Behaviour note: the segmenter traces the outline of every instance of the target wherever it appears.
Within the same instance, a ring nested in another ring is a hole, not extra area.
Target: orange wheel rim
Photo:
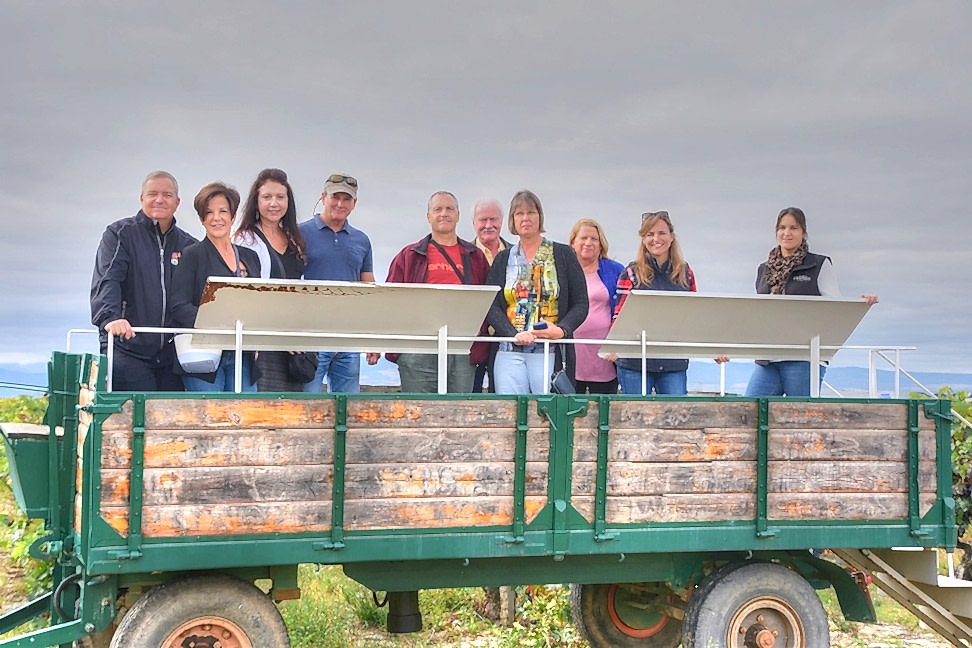
[[[183,624],[167,636],[162,643],[162,648],[254,648],[246,634],[238,625],[227,619],[219,617],[198,617]]]

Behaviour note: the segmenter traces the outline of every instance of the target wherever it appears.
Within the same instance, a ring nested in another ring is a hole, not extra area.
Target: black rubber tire
[[[661,613],[645,610],[644,606],[653,596],[630,591],[622,585],[606,584],[593,584],[581,585],[573,584],[571,588],[571,612],[574,625],[593,648],[677,648],[681,639],[681,621]],[[626,605],[628,601],[639,604],[635,606]]]
[[[121,620],[110,644],[110,648],[169,648],[164,642],[179,628],[198,619],[219,619],[241,633],[241,638],[255,648],[290,648],[287,629],[277,607],[267,595],[250,583],[225,575],[214,574],[176,579],[154,587],[138,600]]]
[[[760,562],[731,565],[716,571],[702,583],[690,600],[684,618],[682,640],[683,648],[742,648],[755,644],[754,635],[761,631],[777,633],[772,644],[775,648],[829,648],[830,644],[827,615],[813,587],[798,573],[778,564]]]

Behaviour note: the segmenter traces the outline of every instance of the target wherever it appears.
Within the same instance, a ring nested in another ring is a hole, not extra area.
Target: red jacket
[[[397,254],[392,261],[385,282],[390,283],[427,283],[428,263],[428,247],[431,243],[431,233],[418,242],[408,245]],[[464,270],[463,284],[476,285],[484,285],[489,269],[489,264],[481,250],[471,243],[458,238],[461,254],[461,264]],[[473,365],[486,363],[489,352],[489,342],[474,342],[470,350],[470,361]],[[385,356],[389,361],[397,362],[399,354],[389,353]],[[478,335],[486,336],[488,328],[485,321]]]

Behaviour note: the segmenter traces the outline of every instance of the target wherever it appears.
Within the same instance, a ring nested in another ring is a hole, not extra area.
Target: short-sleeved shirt
[[[363,232],[353,227],[346,220],[342,229],[336,232],[329,227],[318,215],[311,219],[300,224],[300,230],[305,240],[307,261],[304,271],[304,278],[311,280],[359,281],[362,273],[373,272],[372,248],[369,237]]]

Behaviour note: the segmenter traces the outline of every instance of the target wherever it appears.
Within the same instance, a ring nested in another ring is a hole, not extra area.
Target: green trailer
[[[935,602],[945,583],[929,562],[956,545],[955,508],[951,492],[950,403],[936,400],[888,399],[357,394],[179,394],[106,392],[103,357],[55,353],[50,364],[50,408],[43,429],[4,426],[4,440],[19,503],[31,517],[44,518],[49,534],[34,550],[54,562],[53,592],[0,618],[0,632],[46,613],[50,626],[0,643],[0,647],[31,646],[287,647],[290,643],[275,602],[300,596],[299,564],[341,565],[348,576],[375,591],[388,592],[390,631],[407,632],[421,628],[418,589],[569,582],[575,622],[594,647],[829,646],[827,618],[814,589],[834,587],[847,620],[875,621],[861,573],[815,557],[810,548],[829,548],[870,574],[954,642],[969,638],[972,598],[953,586],[947,604]],[[272,582],[268,595],[253,585],[257,579]]]

